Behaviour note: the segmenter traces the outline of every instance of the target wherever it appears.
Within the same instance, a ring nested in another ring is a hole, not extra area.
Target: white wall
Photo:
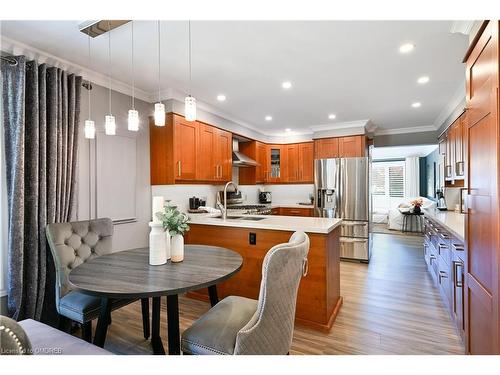
[[[117,92],[112,91],[112,112],[116,118],[117,128],[117,134],[122,134],[136,138],[137,155],[136,168],[136,214],[137,222],[115,225],[114,230],[113,247],[115,251],[147,246],[149,229],[148,224],[150,220],[151,200],[149,149],[149,133],[148,116],[152,114],[153,105],[136,99],[135,106],[140,115],[140,130],[136,133],[127,131],[127,119],[128,111],[131,107],[131,97]],[[79,153],[78,209],[76,220],[85,220],[96,217],[96,179],[95,140],[88,140],[83,137],[83,125],[88,116],[88,107],[87,90],[82,88],[81,121],[81,133]],[[91,117],[95,122],[98,133],[95,137],[104,136],[104,117],[108,112],[108,89],[94,84],[91,93]],[[121,157],[118,153],[115,157]]]

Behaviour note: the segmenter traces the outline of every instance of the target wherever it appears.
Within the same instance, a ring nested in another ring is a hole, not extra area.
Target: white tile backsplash
[[[171,200],[174,205],[178,206],[179,210],[183,211],[187,211],[189,207],[189,198],[194,196],[206,199],[208,206],[215,207],[216,197],[217,191],[222,190],[224,186],[204,185],[157,185],[152,187],[152,196],[162,196],[167,200]],[[274,203],[290,203],[309,202],[309,193],[313,193],[314,185],[310,184],[289,184],[285,185],[245,185],[239,186],[246,204],[258,203],[258,194],[261,189],[272,192],[272,199]]]

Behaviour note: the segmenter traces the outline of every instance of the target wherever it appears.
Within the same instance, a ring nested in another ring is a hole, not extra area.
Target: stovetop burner
[[[227,208],[230,209],[240,209],[244,210],[253,209],[267,208],[267,206],[263,204],[248,204],[244,205],[228,205]]]

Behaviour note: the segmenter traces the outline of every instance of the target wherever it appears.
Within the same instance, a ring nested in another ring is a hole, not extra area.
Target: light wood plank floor
[[[330,333],[323,333],[299,326],[295,328],[291,354],[464,354],[464,348],[441,301],[438,290],[433,286],[430,275],[427,273],[422,255],[422,237],[384,234],[375,234],[374,238],[372,259],[369,265],[351,262],[341,262],[341,293],[344,298],[344,303]],[[105,348],[117,354],[148,354],[152,353],[149,341],[143,339],[140,303],[136,302],[113,313],[113,322],[109,329]],[[198,317],[209,309],[209,303],[193,300],[183,296],[179,298],[181,333]],[[167,343],[165,301],[162,301],[162,337],[165,347]]]

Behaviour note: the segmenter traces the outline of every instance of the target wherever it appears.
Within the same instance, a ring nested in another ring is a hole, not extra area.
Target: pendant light
[[[128,131],[139,131],[139,115],[137,110],[135,110],[135,82],[134,49],[134,24],[132,20],[131,25],[131,35],[132,43],[131,47],[132,69],[132,108],[128,112]]]
[[[188,121],[196,121],[196,99],[191,96],[192,69],[191,68],[191,25],[189,20],[188,22],[188,41],[189,39],[188,48],[188,53],[189,75],[189,92],[187,97],[185,97],[185,119]]]
[[[108,22],[108,56],[109,62],[108,60],[109,65],[108,69],[109,69],[108,75],[109,81],[109,114],[105,116],[105,135],[116,135],[116,125],[115,118],[112,114],[111,109],[111,94],[112,96],[111,89],[111,31],[110,22]]]
[[[88,82],[88,118],[84,123],[84,135],[86,139],[94,139],[95,137],[95,124],[93,120],[91,120],[91,84],[90,79],[86,82]],[[88,62],[89,68],[90,70],[91,57],[90,52],[91,54],[90,43],[90,34],[88,34]]]
[[[165,126],[165,107],[163,103],[161,103],[161,37],[160,22],[158,19],[157,23],[158,41],[158,103],[155,103],[154,120],[156,126]]]

